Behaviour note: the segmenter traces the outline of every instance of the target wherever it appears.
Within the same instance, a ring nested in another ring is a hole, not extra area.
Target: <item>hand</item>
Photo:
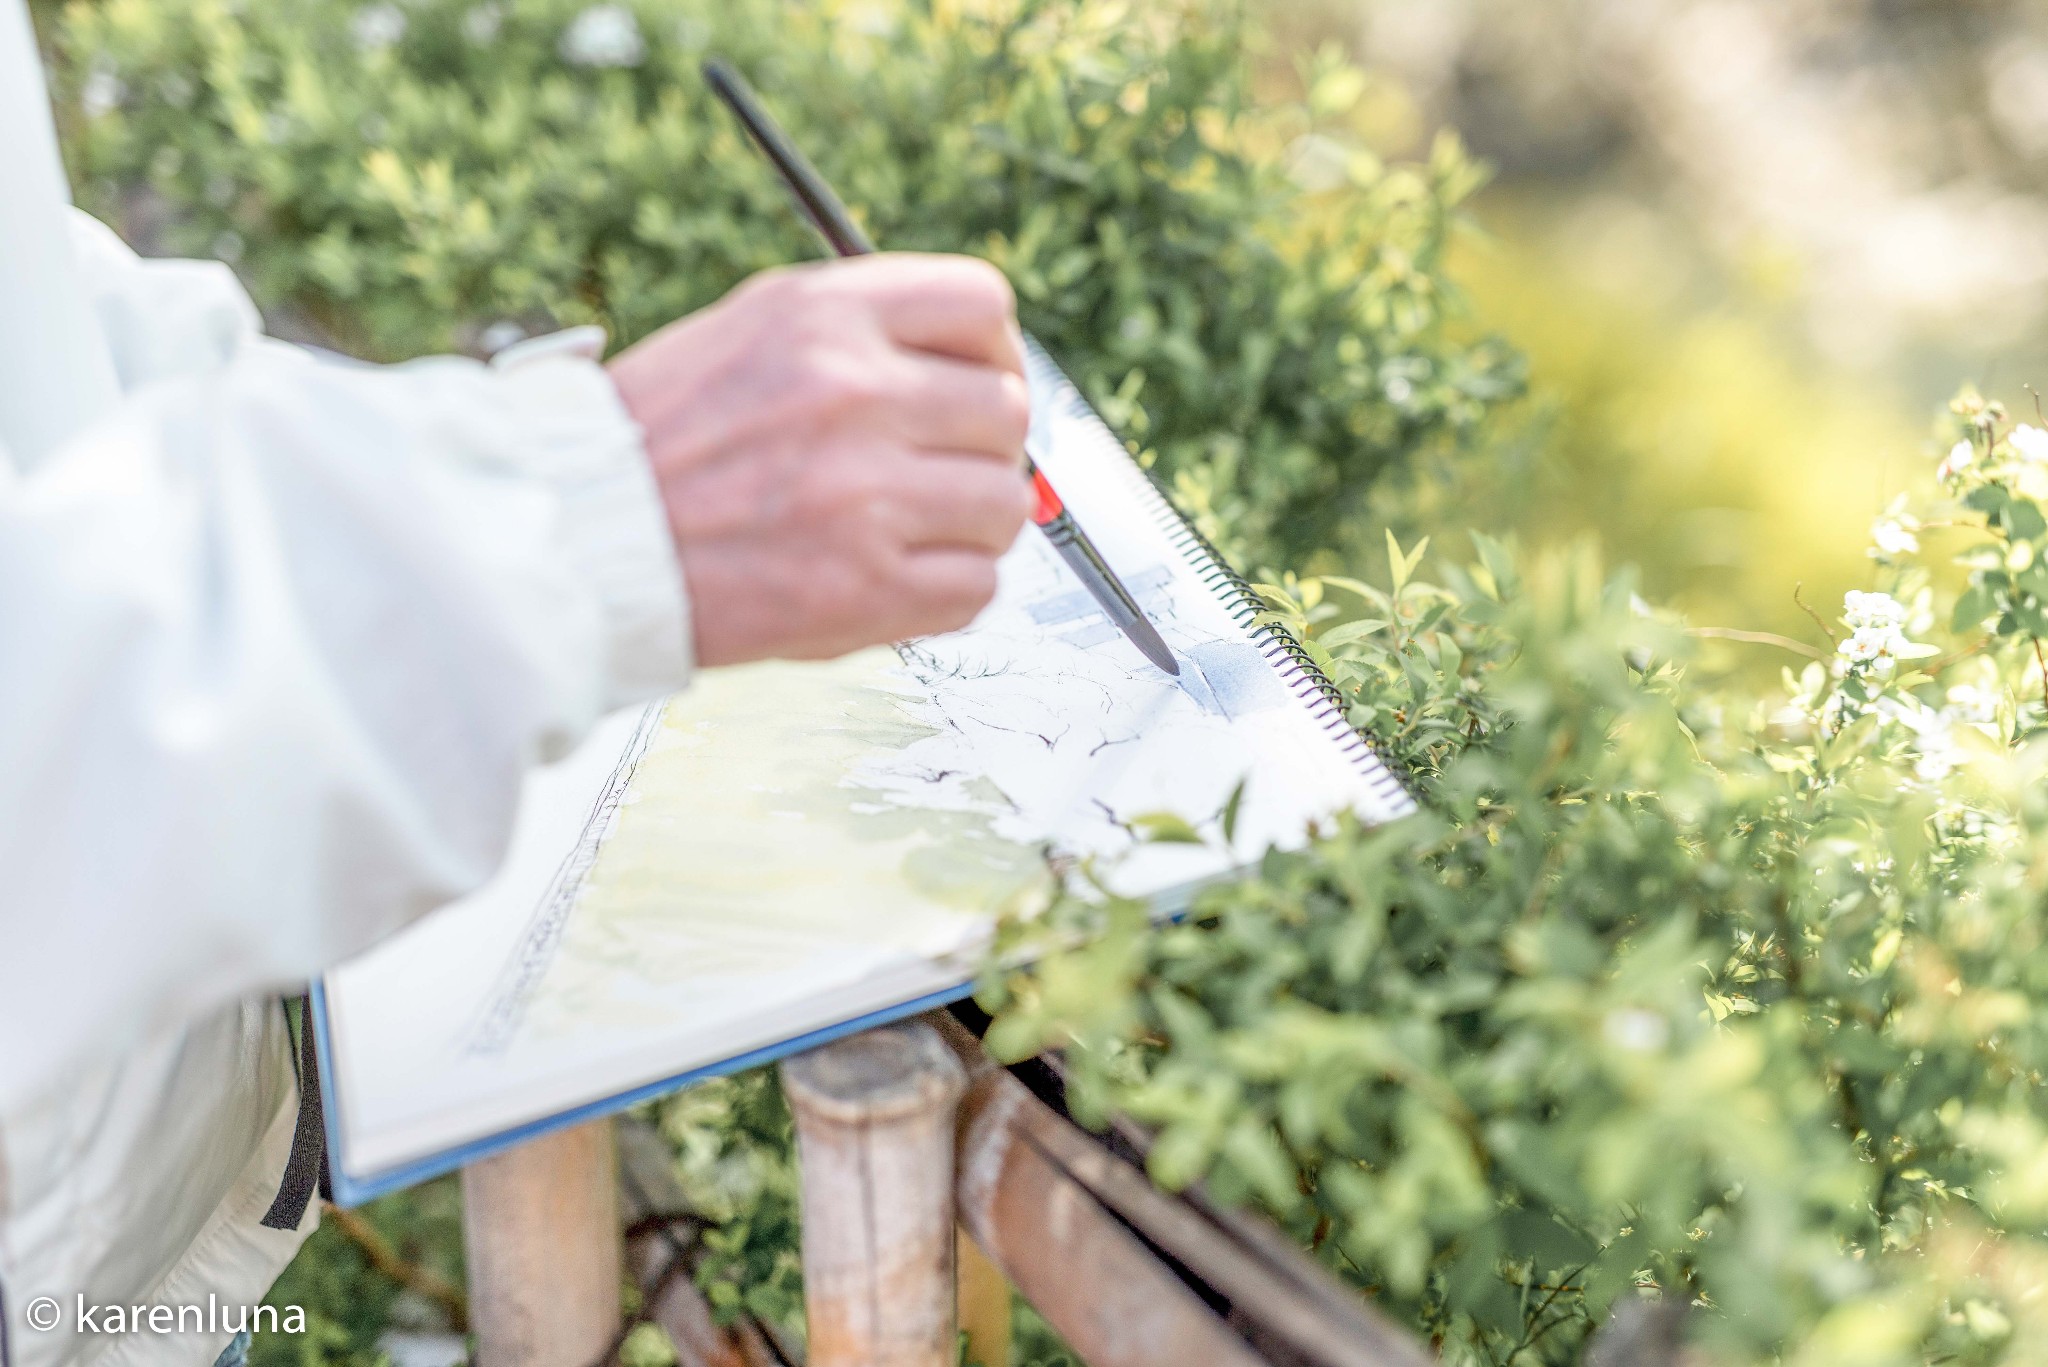
[[[991,599],[997,562],[1027,519],[1032,500],[1021,470],[1029,407],[1012,292],[996,269],[965,257],[880,255],[768,272],[619,355],[609,368],[627,408],[642,428],[689,586],[698,662],[713,666],[764,658],[827,658],[861,647],[963,627]]]

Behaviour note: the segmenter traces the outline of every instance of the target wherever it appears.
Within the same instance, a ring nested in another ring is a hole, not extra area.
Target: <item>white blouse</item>
[[[387,368],[333,364],[261,336],[257,312],[225,266],[137,259],[106,229],[69,208],[24,0],[0,0],[0,1267],[17,1367],[61,1361],[206,1364],[222,1345],[203,1336],[75,1336],[71,1297],[125,1304],[258,1298],[301,1236],[255,1229],[283,1164],[294,1087],[264,995],[301,981],[485,880],[505,849],[522,770],[570,746],[607,708],[681,686],[691,665],[682,577],[639,434],[601,367],[559,345],[530,353],[517,372],[450,357]],[[43,1293],[59,1298],[69,1326],[38,1334],[21,1323],[22,1306]]]

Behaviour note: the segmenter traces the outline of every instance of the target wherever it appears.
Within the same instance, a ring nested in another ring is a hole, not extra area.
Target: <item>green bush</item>
[[[264,1298],[281,1311],[296,1305],[305,1313],[306,1333],[260,1332],[254,1336],[250,1357],[256,1367],[377,1367],[386,1359],[376,1345],[386,1331],[444,1332],[449,1328],[446,1309],[394,1279],[390,1260],[383,1265],[328,1211],[319,1228]],[[384,1256],[445,1287],[461,1287],[465,1268],[458,1179],[448,1177],[390,1196],[357,1213]]]
[[[231,259],[273,316],[363,356],[389,360],[571,322],[602,321],[621,345],[716,297],[750,272],[817,252],[780,190],[700,79],[698,64],[713,51],[737,61],[885,245],[978,253],[1002,265],[1018,288],[1025,318],[1220,537],[1261,560],[1290,559],[1341,541],[1376,477],[1425,451],[1456,446],[1519,381],[1505,349],[1449,340],[1441,261],[1459,203],[1479,179],[1448,139],[1425,167],[1386,167],[1335,135],[1363,79],[1333,59],[1309,67],[1301,104],[1255,105],[1247,99],[1246,24],[1207,0],[1132,6],[1100,0],[832,5],[805,0],[640,0],[592,5],[575,0],[106,0],[70,8],[60,38],[70,160],[84,203],[122,224],[168,218],[167,247]]]
[[[1430,790],[1425,814],[1380,830],[1343,829],[1206,900],[1186,924],[1153,933],[1138,907],[1067,907],[1060,928],[1089,927],[1094,942],[1015,980],[992,1043],[1013,1052],[1066,1044],[1088,1110],[1124,1112],[1157,1129],[1153,1175],[1261,1206],[1460,1363],[1571,1363],[1618,1297],[1651,1292],[1693,1305],[1690,1330],[1707,1362],[1884,1363],[2038,1361],[2048,1352],[2048,945],[2041,911],[2048,869],[2042,657],[2048,630],[2048,436],[1965,397],[1933,509],[1896,509],[1874,532],[1883,591],[1854,593],[1820,645],[1775,701],[1717,693],[1683,674],[1688,639],[1583,554],[1543,558],[1525,582],[1496,543],[1433,586],[1410,577],[1420,555],[1394,551],[1391,581],[1308,580],[1269,589],[1276,613],[1319,647],[1367,720],[1415,764]],[[1961,595],[1941,594],[1919,540],[1940,535],[1972,571]]]

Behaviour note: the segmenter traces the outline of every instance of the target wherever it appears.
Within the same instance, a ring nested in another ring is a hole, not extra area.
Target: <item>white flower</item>
[[[1878,676],[1890,675],[1900,660],[1924,658],[1938,653],[1937,648],[1912,642],[1905,634],[1911,611],[1886,592],[1851,591],[1846,594],[1843,620],[1851,629],[1851,636],[1837,646],[1838,678],[1849,669],[1863,668]]]
[[[483,3],[474,6],[465,13],[461,22],[461,29],[466,40],[477,46],[485,46],[494,41],[500,31],[504,16],[503,5],[496,3]]]
[[[1961,762],[1961,753],[1951,748],[1924,751],[1916,760],[1914,770],[1916,777],[1928,782],[1939,782],[1947,778]]]
[[[2021,461],[2035,464],[2048,463],[2048,432],[2035,426],[2023,424],[2015,428],[2008,438],[2008,443]]]
[[[1931,652],[1929,648],[1913,644],[1896,626],[1864,626],[1858,628],[1837,648],[1840,658],[1852,665],[1865,665],[1878,674],[1889,674],[1900,659],[1923,657]]]
[[[1885,518],[1874,523],[1871,532],[1874,545],[1873,555],[1889,557],[1917,553],[1921,547],[1912,526],[1907,519]]]
[[[1989,727],[1996,723],[1997,699],[1974,684],[1962,683],[1947,689],[1947,706],[1945,710],[1952,719],[1960,724],[1983,727]]]
[[[128,88],[113,71],[104,67],[97,67],[88,76],[81,87],[80,96],[81,107],[88,118],[97,119],[110,112],[125,100]]]
[[[1937,478],[1943,481],[1953,479],[1974,465],[1976,457],[1976,448],[1972,441],[1964,440],[1956,443],[1937,468]]]
[[[350,24],[351,34],[358,48],[364,51],[375,51],[388,48],[402,39],[407,27],[407,17],[395,4],[384,3],[369,6],[357,12]]]
[[[1876,700],[1870,709],[1887,720],[1898,723],[1914,735],[1915,775],[1926,782],[1938,782],[1948,777],[1967,758],[1953,737],[1955,720],[1948,710],[1929,707],[1914,700],[1885,697]]]
[[[1851,590],[1845,595],[1844,622],[1853,629],[1871,627],[1900,628],[1908,619],[1908,609],[1887,593]]]
[[[598,67],[628,67],[638,65],[645,56],[645,44],[633,12],[620,4],[596,4],[579,14],[563,35],[559,48],[563,60],[575,65]]]
[[[1882,626],[1865,626],[1857,628],[1838,648],[1839,656],[1852,665],[1864,665],[1879,673],[1889,673],[1895,664],[1899,652],[1897,648],[1905,640],[1896,627]]]
[[[1669,1039],[1669,1025],[1663,1016],[1639,1006],[1612,1010],[1603,1019],[1603,1033],[1609,1042],[1618,1047],[1633,1052],[1654,1052],[1662,1049]]]
[[[1923,741],[1942,741],[1951,733],[1951,719],[1940,710],[1924,705],[1912,699],[1900,699],[1888,697],[1877,700],[1875,705],[1880,714],[1902,725]]]

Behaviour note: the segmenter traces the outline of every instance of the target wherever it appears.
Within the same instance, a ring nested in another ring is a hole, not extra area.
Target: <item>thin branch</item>
[[[1938,677],[1942,672],[1961,661],[1983,653],[1987,647],[1985,641],[1980,641],[1965,649],[1940,658],[1925,666],[1922,671],[1932,677]]]
[[[1714,627],[1689,627],[1686,634],[1696,637],[1776,646],[1818,661],[1824,661],[1828,658],[1825,653],[1795,639],[1773,633]]]
[[[1830,642],[1831,647],[1837,646],[1839,642],[1837,636],[1824,620],[1802,598],[1803,581],[1795,584],[1792,594],[1795,604],[1811,618]]]
[[[468,1301],[463,1292],[432,1271],[407,1261],[368,1220],[356,1211],[328,1205],[323,1213],[349,1240],[357,1245],[377,1272],[436,1305],[443,1311],[453,1332],[466,1333],[469,1328]]]

